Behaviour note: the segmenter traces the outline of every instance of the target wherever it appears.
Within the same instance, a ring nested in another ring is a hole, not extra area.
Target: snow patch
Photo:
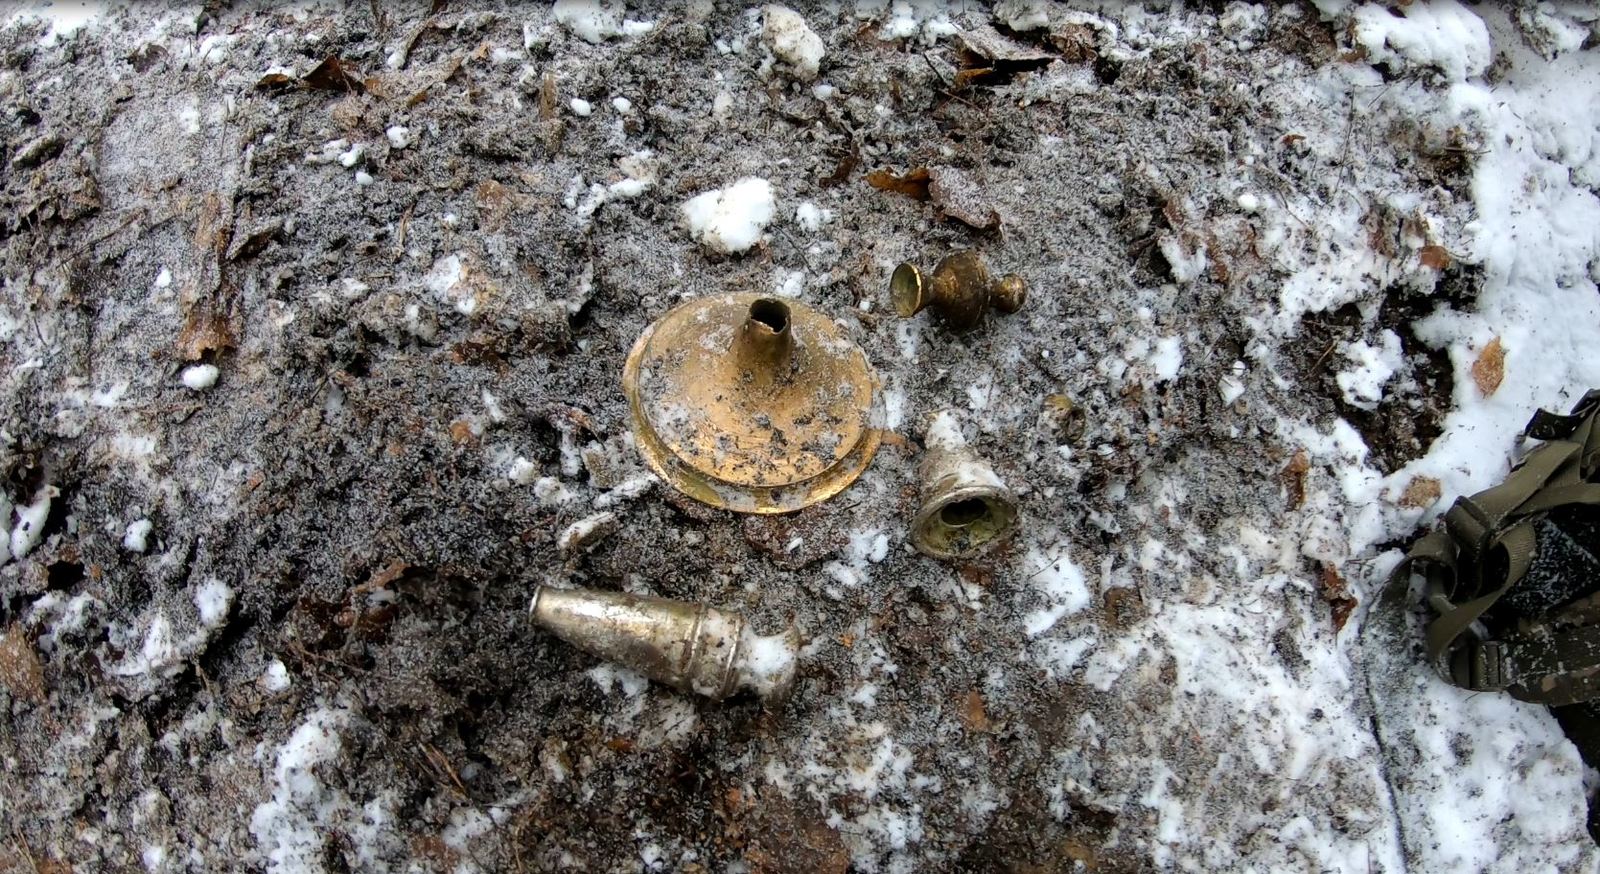
[[[714,251],[729,254],[745,252],[763,238],[763,232],[775,215],[775,203],[771,184],[765,179],[747,176],[724,189],[714,189],[698,195],[683,204],[682,215],[692,237]]]

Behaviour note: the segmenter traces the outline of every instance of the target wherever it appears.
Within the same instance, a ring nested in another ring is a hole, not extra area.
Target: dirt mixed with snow
[[[1401,643],[1362,636],[1367,607],[1416,526],[1504,473],[1517,431],[1536,406],[1563,408],[1600,378],[1600,115],[1595,13],[1551,3],[1509,12],[1442,2],[1085,10],[1049,2],[653,7],[562,1],[551,7],[441,3],[113,8],[81,23],[8,12],[0,38],[0,521],[0,820],[8,824],[0,858],[23,870],[665,870],[676,871],[1593,870],[1582,762],[1543,709],[1446,687]],[[789,296],[832,314],[879,369],[888,438],[866,475],[838,498],[785,517],[739,517],[683,499],[645,472],[631,443],[618,375],[635,336],[675,303],[724,290]],[[710,705],[594,659],[530,627],[524,608],[541,582],[645,592],[745,611],[764,632],[796,621],[807,639],[795,695],[779,709],[746,698]],[[923,421],[945,408],[1023,501],[1022,532],[978,561],[940,564],[908,547]],[[1027,306],[963,335],[888,309],[889,272],[964,248],[1029,281]]]

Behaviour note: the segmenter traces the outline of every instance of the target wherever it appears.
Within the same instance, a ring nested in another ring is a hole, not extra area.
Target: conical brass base
[[[863,352],[825,315],[797,302],[748,294],[727,294],[692,300],[667,313],[639,337],[624,366],[623,386],[630,405],[637,445],[646,462],[673,488],[710,505],[740,512],[769,514],[793,511],[833,496],[853,482],[869,464],[882,438],[877,426],[878,380]]]

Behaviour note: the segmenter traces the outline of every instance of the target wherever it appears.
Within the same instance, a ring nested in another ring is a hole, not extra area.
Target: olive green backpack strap
[[[1392,574],[1391,586],[1404,587],[1415,572],[1424,576],[1424,599],[1437,616],[1426,626],[1425,643],[1429,659],[1447,680],[1466,689],[1504,691],[1524,700],[1555,704],[1592,698],[1600,688],[1600,628],[1533,625],[1491,640],[1478,620],[1523,579],[1536,553],[1534,523],[1551,509],[1578,504],[1600,505],[1600,484],[1592,482],[1600,456],[1600,430],[1596,421],[1600,405],[1600,391],[1591,391],[1565,416],[1539,411],[1524,432],[1543,441],[1499,485],[1457,501],[1444,516],[1445,527],[1420,539]]]

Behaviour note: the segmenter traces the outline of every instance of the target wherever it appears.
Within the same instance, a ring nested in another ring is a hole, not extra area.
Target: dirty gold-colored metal
[[[1021,276],[1011,273],[995,279],[975,252],[969,250],[956,253],[944,258],[929,277],[913,264],[903,262],[892,274],[890,285],[891,302],[899,318],[909,318],[926,308],[932,308],[953,331],[965,331],[977,327],[991,307],[1009,314],[1019,310],[1026,301],[1026,284]]]
[[[586,652],[636,671],[673,688],[721,700],[745,689],[772,703],[786,698],[793,684],[801,639],[793,625],[776,635],[755,635],[744,615],[701,604],[625,593],[539,586],[529,606],[532,622]]]
[[[919,471],[922,499],[911,526],[911,538],[914,546],[926,555],[942,559],[966,558],[982,553],[1017,527],[1020,515],[1016,497],[997,476],[990,465],[965,444],[953,414],[946,411],[933,416],[927,431],[925,457]]]
[[[692,300],[668,312],[639,336],[624,365],[623,386],[630,405],[637,447],[649,465],[671,486],[703,503],[740,512],[768,514],[790,512],[833,496],[853,482],[869,464],[880,443],[878,380],[863,351],[827,316],[800,303],[752,294],[724,294]]]

